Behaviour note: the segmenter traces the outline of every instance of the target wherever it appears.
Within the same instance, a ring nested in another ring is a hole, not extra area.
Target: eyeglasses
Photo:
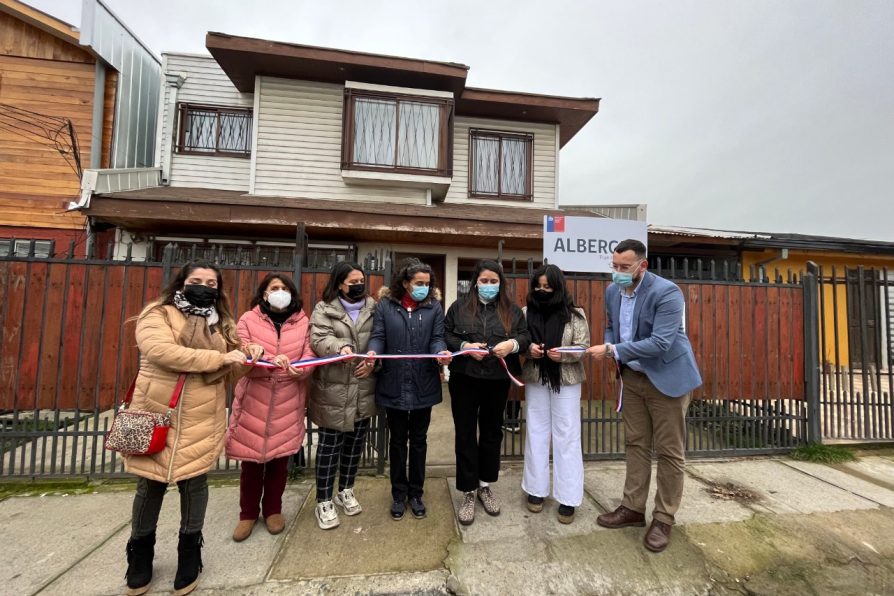
[[[613,262],[610,266],[613,271],[626,273],[636,269],[643,261],[643,258],[631,264],[617,264]]]

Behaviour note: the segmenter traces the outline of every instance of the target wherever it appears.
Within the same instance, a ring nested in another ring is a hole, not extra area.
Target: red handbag
[[[170,427],[173,411],[177,407],[186,379],[186,373],[181,373],[179,377],[170,401],[168,410],[165,414],[129,409],[135,389],[136,376],[131,384],[122,403],[117,412],[111,428],[105,438],[105,448],[114,451],[127,455],[150,455],[161,451],[165,448],[167,434]]]

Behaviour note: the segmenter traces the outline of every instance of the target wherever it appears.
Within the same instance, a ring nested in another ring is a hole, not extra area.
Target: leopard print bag
[[[171,424],[173,411],[177,406],[186,378],[186,373],[180,375],[169,404],[169,410],[164,414],[129,409],[135,388],[136,377],[132,383],[116,415],[111,428],[105,438],[105,448],[127,455],[150,455],[161,451],[165,448],[167,434]]]

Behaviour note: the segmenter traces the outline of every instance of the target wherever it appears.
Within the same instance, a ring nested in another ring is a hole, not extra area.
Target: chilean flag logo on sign
[[[565,216],[547,216],[547,232],[565,232]]]

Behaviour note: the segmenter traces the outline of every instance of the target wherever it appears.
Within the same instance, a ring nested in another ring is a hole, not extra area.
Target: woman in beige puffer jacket
[[[136,337],[141,367],[137,377],[131,409],[166,414],[180,374],[186,379],[178,402],[172,413],[172,422],[163,451],[152,455],[126,457],[126,469],[139,477],[133,507],[131,537],[127,546],[127,594],[143,594],[150,588],[156,528],[164,494],[170,482],[177,482],[181,503],[181,521],[178,548],[178,565],[174,585],[174,595],[188,594],[196,587],[201,569],[202,530],[208,497],[207,473],[217,460],[224,446],[226,423],[226,383],[246,373],[246,354],[259,359],[263,351],[258,346],[246,345],[240,351],[233,318],[218,268],[209,263],[195,262],[184,266],[159,299],[147,305],[137,319]]]
[[[371,417],[375,413],[373,361],[354,359],[319,367],[314,372],[308,408],[308,418],[319,427],[319,441],[316,461],[317,501],[315,515],[320,529],[332,529],[340,524],[335,505],[342,507],[347,515],[360,514],[362,509],[353,492],[354,481]],[[364,275],[358,264],[343,262],[334,266],[320,302],[316,304],[311,317],[311,348],[320,357],[349,353],[366,353],[373,324],[375,301],[368,296]],[[338,493],[334,491],[336,472],[339,476]]]

